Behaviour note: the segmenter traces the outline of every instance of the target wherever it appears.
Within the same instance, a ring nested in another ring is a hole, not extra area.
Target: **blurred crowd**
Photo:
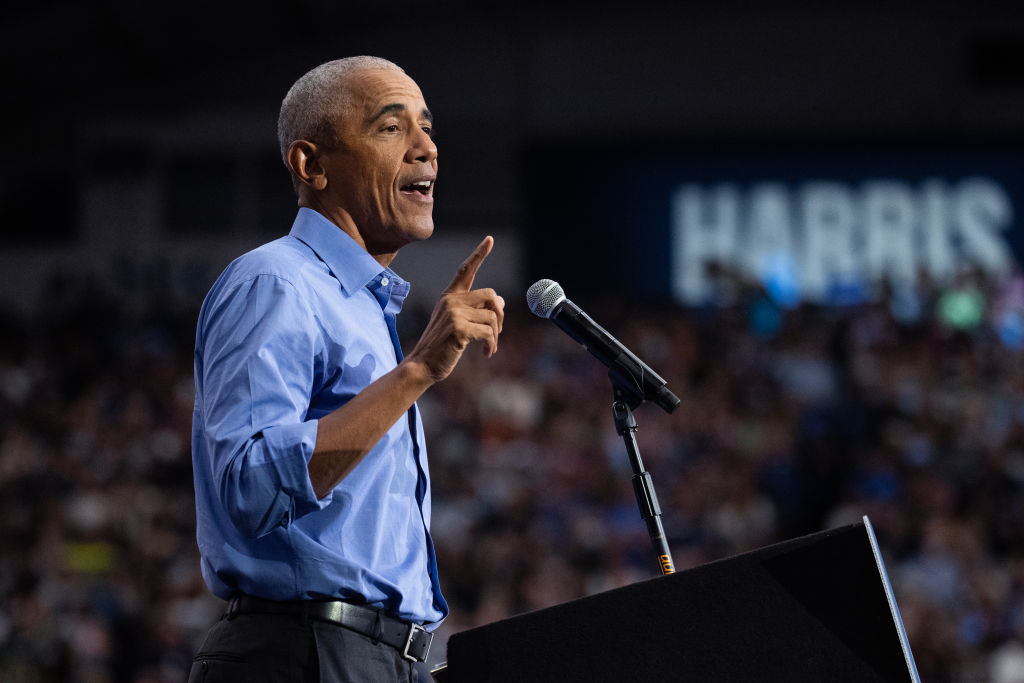
[[[737,281],[724,282],[725,304],[701,309],[601,301],[589,312],[667,380],[683,403],[671,416],[648,404],[636,409],[640,453],[653,479],[675,563],[679,570],[869,516],[876,530],[922,681],[1024,681],[1024,280],[1017,274],[994,279],[967,272],[953,284],[938,288],[924,280],[884,292],[870,302],[825,308],[779,302],[765,289]],[[0,323],[0,681],[182,682],[194,648],[224,607],[202,583],[196,546],[189,439],[193,396],[192,355],[196,309],[153,296],[143,305],[127,305],[109,290],[80,283],[56,283],[44,313],[29,317],[7,314]],[[498,354],[492,360],[470,351],[452,376],[422,398],[434,486],[434,532],[443,587],[453,613],[441,628],[431,659],[444,660],[444,639],[453,632],[653,577],[658,569],[635,499],[624,444],[612,427],[612,391],[604,368],[564,334],[508,297],[509,307]],[[411,310],[399,322],[410,345],[430,312]]]

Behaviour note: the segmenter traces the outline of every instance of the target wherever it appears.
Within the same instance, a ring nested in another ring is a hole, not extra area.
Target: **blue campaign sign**
[[[651,150],[581,146],[533,150],[527,170],[530,204],[531,272],[587,291],[641,294],[691,305],[714,303],[721,297],[722,271],[761,284],[783,305],[804,302],[841,304],[868,300],[884,287],[898,287],[924,276],[938,283],[948,282],[966,268],[996,275],[1008,273],[1023,255],[1019,226],[1024,209],[1024,156],[1017,147],[850,147]]]

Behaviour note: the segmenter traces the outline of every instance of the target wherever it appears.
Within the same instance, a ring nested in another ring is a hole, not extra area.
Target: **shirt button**
[[[382,277],[380,281],[381,286],[387,286],[390,280],[386,277]]]

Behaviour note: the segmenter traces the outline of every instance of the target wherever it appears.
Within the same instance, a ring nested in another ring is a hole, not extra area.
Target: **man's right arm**
[[[490,289],[472,290],[473,277],[494,242],[488,237],[472,253],[441,297],[420,340],[397,368],[382,376],[331,413],[315,421],[306,418],[313,387],[312,364],[323,343],[307,302],[301,299],[292,284],[276,276],[262,275],[213,294],[200,322],[198,382],[199,435],[207,471],[234,526],[245,536],[258,537],[324,506],[331,490],[348,474],[430,386],[448,376],[470,343],[482,340],[486,354],[494,355],[502,323],[504,301]]]
[[[246,537],[257,537],[321,507],[310,483],[307,469],[317,438],[317,422],[306,417],[314,382],[313,362],[323,343],[309,307],[290,282],[274,275],[260,275],[227,286],[220,282],[211,293],[200,316],[197,344],[197,410],[194,440],[197,475],[209,477],[214,490],[235,528]]]

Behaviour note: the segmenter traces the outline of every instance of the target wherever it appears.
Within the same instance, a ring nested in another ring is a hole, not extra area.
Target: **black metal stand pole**
[[[616,389],[614,402],[612,408],[616,431],[623,438],[633,473],[632,482],[641,515],[645,522],[654,548],[662,575],[674,574],[675,570],[665,535],[661,519],[661,512],[650,474],[644,470],[635,436],[637,425],[631,409],[622,392]]]

